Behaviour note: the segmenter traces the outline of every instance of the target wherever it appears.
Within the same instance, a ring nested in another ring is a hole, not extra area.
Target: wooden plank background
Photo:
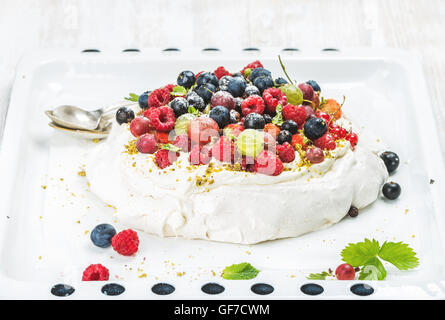
[[[175,47],[194,46],[203,48],[212,46],[255,47],[273,46],[284,47],[314,47],[318,48],[335,47],[391,47],[407,49],[420,57],[422,62],[441,137],[443,152],[445,145],[445,0],[270,0],[121,0],[0,0],[0,137],[2,133],[17,63],[22,55],[41,48],[114,48]]]

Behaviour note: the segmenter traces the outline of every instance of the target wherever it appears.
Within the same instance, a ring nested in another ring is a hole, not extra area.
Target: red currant
[[[328,114],[324,112],[317,112],[316,115],[318,118],[322,118],[326,123],[329,128],[331,125],[331,116]]]
[[[345,139],[350,142],[351,146],[354,147],[358,142],[358,138],[357,134],[356,134],[352,132],[346,135]]]
[[[337,139],[341,139],[345,138],[348,133],[346,129],[341,127],[337,125],[333,125],[330,130],[330,132],[334,137],[337,141]]]
[[[354,280],[355,276],[355,269],[349,264],[345,263],[338,266],[335,271],[336,278],[339,280]]]

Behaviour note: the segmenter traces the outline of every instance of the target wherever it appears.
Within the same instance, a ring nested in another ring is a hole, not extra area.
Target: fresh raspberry
[[[295,157],[295,150],[292,146],[292,145],[287,142],[286,142],[281,145],[277,145],[276,148],[277,153],[282,162],[287,163],[294,161]]]
[[[348,142],[349,141],[352,147],[356,147],[354,146],[357,145],[358,141],[358,137],[357,134],[350,132],[352,133],[348,133],[345,138]]]
[[[143,112],[143,116],[147,118],[148,119],[150,118],[150,114],[155,110],[158,108],[155,107],[150,107],[144,111]]]
[[[199,144],[195,144],[192,148],[190,153],[189,160],[191,164],[195,165],[204,164],[208,164],[211,160],[210,156],[210,152],[209,148],[205,147],[203,147]]]
[[[105,281],[109,280],[109,271],[107,268],[100,264],[92,264],[86,268],[83,273],[82,280],[83,281]]]
[[[170,93],[174,90],[172,89],[176,86],[173,84],[169,84],[165,86],[162,88],[162,89],[169,93]]]
[[[302,134],[296,134],[292,136],[291,146],[292,145],[296,150],[296,146],[297,144],[300,145],[303,150],[306,150],[307,146],[304,140],[304,138]]]
[[[169,92],[163,88],[159,89],[157,89],[152,92],[148,97],[148,102],[147,100],[148,107],[152,107],[157,108],[167,104],[170,100],[171,96]]]
[[[138,137],[144,134],[149,132],[150,128],[150,120],[142,116],[138,116],[131,121],[130,126],[130,130],[133,135],[133,136]]]
[[[255,61],[251,63],[250,63],[241,70],[241,74],[245,75],[244,74],[244,73],[246,69],[250,69],[252,70],[260,67],[263,68],[263,67],[262,63],[258,60]]]
[[[233,162],[234,160],[234,149],[235,151],[234,143],[228,138],[224,136],[222,136],[219,141],[212,146],[211,153],[214,158],[222,162]]]
[[[226,126],[223,130],[224,135],[228,137],[235,136],[233,137],[238,137],[239,134],[244,130],[244,126],[242,124],[238,124],[230,124]]]
[[[332,126],[329,131],[333,136],[336,140],[345,138],[348,133],[346,129],[341,127],[337,125],[332,125]]]
[[[254,113],[263,114],[265,107],[264,101],[263,100],[260,96],[256,95],[252,95],[247,98],[243,101],[241,105],[242,113],[245,116],[251,113]]]
[[[168,132],[170,131],[174,128],[176,119],[173,109],[167,106],[164,106],[157,108],[150,112],[149,113],[150,126],[154,127],[157,131]]]
[[[112,238],[112,246],[115,251],[122,255],[127,256],[132,255],[138,251],[139,239],[137,233],[130,229],[121,231]]]
[[[282,113],[284,120],[292,120],[296,122],[299,126],[306,120],[306,111],[304,106],[296,106],[289,104],[287,104],[287,105],[283,107]]]
[[[265,150],[260,153],[257,157],[255,161],[255,172],[261,173],[262,174],[276,176],[282,173],[283,169],[283,165],[281,160],[278,158],[276,154]]]
[[[141,153],[149,153],[151,154],[155,152],[157,148],[157,142],[155,136],[151,134],[146,133],[146,134],[140,136],[137,141],[136,144],[137,150]]]
[[[269,123],[265,125],[264,130],[266,132],[273,136],[276,140],[280,130],[280,128],[274,124],[273,123]]]
[[[187,134],[182,134],[177,136],[176,136],[174,141],[173,144],[178,147],[182,149],[180,150],[184,152],[189,152],[189,151],[191,147],[191,142]]]
[[[280,104],[284,107],[287,103],[287,98],[285,94],[278,88],[267,88],[263,93],[263,97],[266,107],[266,112],[272,114],[276,113],[276,108],[278,104]]]
[[[155,161],[159,168],[163,169],[169,166],[174,163],[177,159],[179,155],[179,153],[178,153],[164,149],[160,149],[162,150],[158,150],[155,154]]]
[[[169,133],[165,132],[160,132],[156,131],[155,133],[155,137],[157,142],[162,144],[166,144],[170,142],[169,137]]]
[[[333,150],[336,148],[336,144],[335,139],[330,133],[326,132],[324,135],[319,138],[314,140],[313,142],[315,146],[321,149],[332,150]]]
[[[223,66],[218,67],[213,73],[217,76],[218,80],[219,79],[223,77],[224,76],[231,76],[232,74],[226,70]]]

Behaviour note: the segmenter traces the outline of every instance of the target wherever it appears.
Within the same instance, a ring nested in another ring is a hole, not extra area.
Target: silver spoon
[[[80,108],[76,106],[64,105],[57,107],[53,110],[46,111],[45,114],[55,123],[63,127],[72,129],[89,130],[94,130],[98,128],[101,119],[108,119],[121,107],[127,107],[134,106],[138,103],[131,101],[124,101],[119,103],[110,105],[96,110],[90,111]]]

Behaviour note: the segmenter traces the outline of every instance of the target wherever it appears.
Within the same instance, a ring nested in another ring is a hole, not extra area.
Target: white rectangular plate
[[[307,282],[306,275],[334,267],[341,263],[340,252],[348,243],[362,241],[365,237],[385,241],[404,241],[414,248],[420,260],[420,266],[413,271],[401,272],[387,264],[388,276],[384,281],[366,282],[376,290],[367,299],[396,298],[445,298],[443,237],[438,231],[444,228],[443,184],[444,170],[436,126],[419,63],[406,53],[392,50],[346,50],[335,52],[305,51],[293,52],[270,49],[253,52],[230,50],[203,52],[197,49],[185,49],[175,53],[152,49],[136,53],[112,52],[86,53],[67,51],[47,51],[35,53],[23,59],[18,69],[1,148],[0,167],[0,298],[54,298],[49,291],[57,283],[69,284],[77,290],[67,299],[111,299],[100,292],[104,282],[81,282],[82,271],[91,263],[101,263],[110,269],[110,281],[122,284],[127,289],[119,298],[131,299],[260,298],[313,299],[300,291],[300,287]],[[121,100],[131,92],[138,93],[173,82],[181,70],[212,70],[221,65],[236,71],[253,60],[259,59],[276,76],[283,76],[277,58],[280,51],[289,73],[299,81],[314,79],[321,85],[323,96],[340,100],[344,94],[347,98],[343,111],[355,122],[361,124],[401,158],[401,166],[391,178],[402,185],[402,196],[396,201],[386,201],[381,198],[354,219],[346,218],[333,227],[296,238],[275,241],[249,246],[170,238],[164,239],[139,232],[141,242],[139,252],[133,257],[122,257],[110,249],[99,249],[91,244],[89,233],[98,223],[111,223],[119,230],[126,228],[112,217],[114,210],[89,191],[86,179],[78,174],[84,164],[87,151],[96,146],[94,142],[66,135],[49,127],[43,111],[62,104],[74,104],[92,109]],[[257,278],[247,281],[226,281],[219,276],[224,266],[247,261],[262,271]],[[317,299],[345,299],[358,297],[350,292],[351,285],[362,281],[317,281],[325,290]],[[158,282],[171,283],[176,289],[172,295],[156,296],[150,288]],[[201,285],[213,281],[224,286],[225,290],[221,295],[210,296],[201,292]],[[266,297],[253,294],[250,287],[256,283],[266,283],[274,286],[274,292]]]

